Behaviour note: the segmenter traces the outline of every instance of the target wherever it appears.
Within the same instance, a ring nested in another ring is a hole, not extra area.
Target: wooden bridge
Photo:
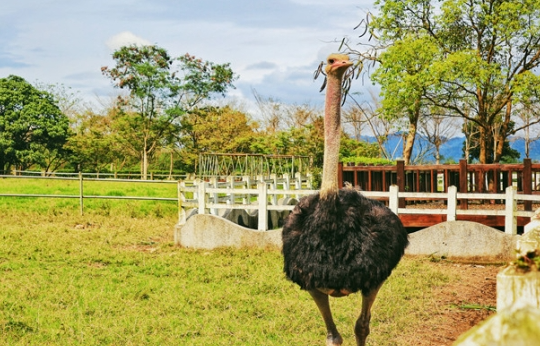
[[[339,176],[339,182],[342,187],[346,181],[368,194],[373,191],[389,191],[391,185],[396,185],[403,195],[399,200],[399,208],[413,209],[418,208],[434,208],[446,204],[447,195],[450,186],[456,186],[458,194],[462,195],[467,194],[468,198],[458,198],[458,209],[463,212],[457,214],[457,220],[475,221],[489,226],[502,229],[505,225],[504,217],[500,215],[492,215],[488,212],[474,214],[473,210],[505,210],[505,201],[500,196],[510,186],[515,187],[517,194],[530,195],[534,196],[529,200],[522,200],[517,206],[518,210],[531,211],[540,207],[540,164],[533,164],[530,159],[525,159],[522,164],[467,164],[466,160],[460,160],[459,164],[449,165],[404,165],[404,161],[397,161],[396,166],[361,166],[344,163],[340,163]],[[428,211],[422,214],[401,214],[400,216],[406,227],[422,228],[446,221],[446,216],[442,214],[435,214]],[[520,228],[531,220],[527,217],[517,217],[517,223]],[[418,193],[429,193],[429,195],[418,195]],[[416,193],[413,197],[407,193]]]

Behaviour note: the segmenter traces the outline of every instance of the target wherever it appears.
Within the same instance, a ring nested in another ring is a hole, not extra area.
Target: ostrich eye
[[[336,61],[333,59],[329,59],[328,62],[330,64],[332,64]]]

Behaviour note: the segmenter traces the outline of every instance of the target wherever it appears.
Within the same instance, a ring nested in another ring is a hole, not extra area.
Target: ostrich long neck
[[[341,86],[342,78],[328,74],[327,87],[325,105],[324,128],[324,137],[325,141],[324,145],[323,176],[321,185],[320,196],[323,199],[338,192],[338,176],[339,154],[341,131]]]

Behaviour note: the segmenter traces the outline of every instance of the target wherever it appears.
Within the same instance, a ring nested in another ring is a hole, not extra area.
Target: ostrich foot
[[[340,336],[339,333],[336,336],[332,335],[327,335],[326,344],[326,346],[341,346],[343,342],[341,335]]]

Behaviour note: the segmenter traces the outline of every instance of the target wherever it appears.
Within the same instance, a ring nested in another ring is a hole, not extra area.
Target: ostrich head
[[[335,78],[342,78],[344,73],[349,67],[354,64],[349,60],[349,56],[344,54],[331,54],[327,59],[327,64],[325,68],[325,72],[329,77],[332,76]]]

